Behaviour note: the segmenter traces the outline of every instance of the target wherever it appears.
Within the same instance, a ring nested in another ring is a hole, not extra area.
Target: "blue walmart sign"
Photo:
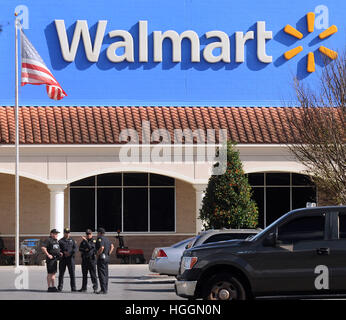
[[[153,0],[101,1],[64,0],[47,5],[43,0],[24,0],[14,5],[12,0],[5,0],[4,10],[0,11],[1,39],[0,62],[1,104],[13,104],[14,80],[14,11],[19,14],[26,34],[68,95],[58,103],[66,105],[280,105],[294,96],[291,84],[294,77],[314,85],[323,64],[323,55],[331,60],[337,58],[337,52],[344,49],[345,22],[342,14],[346,5],[342,2],[329,0],[322,4],[318,1],[310,0],[305,1],[293,0],[287,3],[268,0],[259,2],[226,0],[211,1],[199,0],[178,0],[171,3]],[[47,99],[43,86],[26,86],[20,89],[20,105],[52,105],[52,100]]]

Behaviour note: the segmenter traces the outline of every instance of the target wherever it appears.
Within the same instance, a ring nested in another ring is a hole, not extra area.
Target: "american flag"
[[[24,33],[22,29],[20,29],[21,39],[21,85],[30,84],[37,85],[46,84],[47,93],[50,98],[56,100],[60,100],[67,95],[60,85],[49,70],[40,56],[36,50],[28,39]]]

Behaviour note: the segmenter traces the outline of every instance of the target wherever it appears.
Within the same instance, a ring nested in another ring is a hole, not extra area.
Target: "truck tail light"
[[[157,258],[160,258],[167,257],[167,255],[164,250],[160,249],[157,254]]]

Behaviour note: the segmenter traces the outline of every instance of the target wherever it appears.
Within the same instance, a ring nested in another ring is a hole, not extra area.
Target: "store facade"
[[[281,106],[294,104],[294,93],[291,87],[293,77],[312,85],[316,85],[327,48],[337,51],[343,48],[345,29],[342,4],[329,0],[321,4],[314,0],[303,1],[295,0],[288,3],[220,0],[216,2],[182,0],[166,3],[153,0],[124,2],[65,0],[47,6],[43,0],[27,1],[14,6],[12,1],[6,0],[0,14],[1,28],[0,37],[6,49],[0,51],[0,84],[3,89],[0,99],[0,231],[10,249],[14,246],[14,111],[12,106],[14,101],[14,28],[7,18],[17,12],[25,33],[68,95],[59,102],[48,99],[44,87],[27,85],[19,90],[20,116],[20,229],[21,237],[46,237],[50,229],[69,227],[78,241],[86,228],[105,227],[113,242],[118,229],[124,233],[127,246],[144,249],[147,260],[154,247],[170,245],[199,232],[203,224],[198,218],[204,191],[213,168],[215,149],[229,139],[236,143],[260,213],[259,226],[264,227],[289,210],[304,206],[309,202],[328,203],[328,196],[322,196],[310,181],[304,168],[290,153],[286,143],[293,141],[294,133],[288,122],[290,112],[300,113],[299,108]],[[309,61],[312,51],[314,58],[313,70]],[[328,29],[328,36],[318,37]]]
[[[202,229],[202,222],[198,219],[199,209],[211,171],[213,161],[201,161],[196,157],[198,148],[204,150],[208,144],[176,145],[172,143],[147,145],[139,144],[130,146],[165,152],[168,147],[172,153],[193,154],[192,158],[178,162],[170,161],[152,162],[145,158],[126,163],[122,162],[119,156],[129,144],[113,143],[120,137],[120,130],[114,126],[105,128],[102,123],[120,123],[134,118],[131,128],[141,131],[141,120],[149,121],[152,125],[149,132],[153,132],[164,122],[172,132],[174,120],[185,118],[185,126],[176,125],[175,129],[197,128],[198,116],[211,125],[202,129],[226,130],[228,136],[236,142],[246,173],[253,188],[253,196],[259,207],[259,227],[264,227],[289,210],[306,206],[307,202],[319,202],[318,192],[306,175],[305,169],[290,153],[284,141],[289,139],[285,130],[288,112],[293,111],[287,108],[163,107],[168,113],[164,116],[161,108],[143,107],[147,116],[141,119],[133,117],[140,108],[134,107],[21,107],[21,118],[25,128],[21,134],[21,200],[20,225],[22,237],[45,237],[50,229],[55,227],[61,230],[68,226],[78,241],[86,228],[96,229],[101,226],[105,227],[113,242],[118,229],[124,234],[127,245],[144,249],[147,259],[154,247],[168,245],[194,235]],[[1,233],[10,247],[13,242],[14,218],[14,202],[13,191],[14,185],[13,140],[13,107],[0,107],[3,123],[8,123],[7,130],[1,130],[2,156],[0,182],[2,191],[0,195],[1,211]],[[215,117],[220,111],[228,114],[228,125],[220,118]],[[83,121],[73,121],[84,117],[89,111],[91,120],[84,126]],[[254,135],[253,127],[256,123],[258,135]],[[102,109],[109,111],[99,118]],[[63,119],[65,126],[56,125]],[[264,121],[257,121],[263,116]],[[278,117],[277,121],[269,120]]]

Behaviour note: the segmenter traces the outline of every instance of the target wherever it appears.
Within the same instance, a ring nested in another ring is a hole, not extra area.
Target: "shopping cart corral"
[[[43,260],[44,260],[44,255],[41,250],[41,245],[42,247],[41,240],[39,239],[26,239],[21,242],[20,249],[20,255],[22,260],[22,264],[29,265],[41,265]]]
[[[40,239],[25,239],[20,243],[19,260],[19,264],[24,265],[42,265],[42,261],[43,261],[45,257],[41,250],[42,243]],[[4,241],[0,236],[0,265],[15,265],[15,250],[7,249],[4,245]]]

